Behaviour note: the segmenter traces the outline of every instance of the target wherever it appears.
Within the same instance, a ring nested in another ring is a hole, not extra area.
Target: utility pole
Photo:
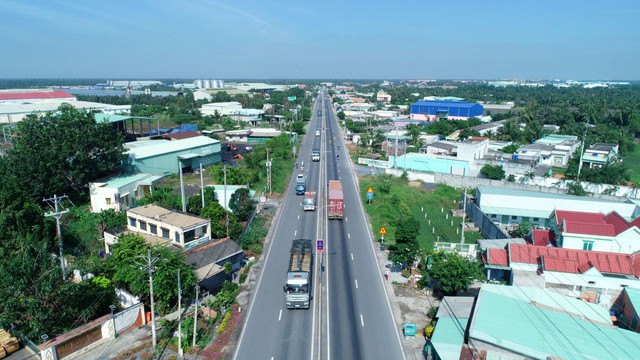
[[[153,348],[155,349],[157,344],[156,339],[155,314],[154,302],[153,283],[153,273],[155,270],[155,264],[158,260],[158,258],[151,258],[151,250],[149,247],[147,257],[145,258],[146,262],[146,265],[140,267],[140,269],[148,271],[150,288],[151,313],[152,340]]]
[[[269,159],[269,154],[270,148],[268,148],[266,149],[267,153],[267,159],[266,163],[267,171],[267,186],[269,190],[269,196],[270,198],[272,193],[271,178],[271,162]]]
[[[463,203],[463,210],[461,228],[461,244],[464,244],[465,238],[464,234],[465,224],[466,210],[467,194],[467,190],[465,186],[464,190]]]
[[[579,185],[580,183],[580,176],[584,151],[584,147],[586,142],[587,129],[587,125],[585,122],[585,128],[583,134],[582,142],[581,146],[579,163],[577,177],[576,181]]]
[[[195,286],[195,302],[194,321],[193,340],[192,346],[194,347],[196,346],[197,326],[197,322],[198,304],[198,300],[199,286],[197,283]]]
[[[398,147],[398,133],[397,124],[395,127],[395,138],[396,136],[395,143],[395,148],[394,165],[394,169],[397,169],[397,165]]]
[[[182,207],[182,211],[185,212],[186,212],[186,204],[184,187],[183,174],[182,169],[182,165],[180,159],[178,159],[179,171],[180,183],[181,193]]]
[[[229,237],[229,205],[227,199],[227,188],[226,177],[228,169],[227,170],[226,163],[223,167],[224,177],[224,203],[227,208],[225,212],[226,221],[225,219],[226,227],[226,236]]]
[[[205,206],[204,187],[203,174],[203,170],[202,163],[200,163],[200,174],[201,186],[201,190],[202,208],[206,207]]]
[[[69,197],[65,195],[58,197],[54,194],[53,198],[43,199],[50,207],[52,211],[44,214],[48,217],[51,216],[55,217],[56,221],[56,231],[60,242],[59,244],[61,265],[63,280],[66,280],[66,270],[64,257],[63,244],[60,221],[62,215],[70,211],[66,209],[59,210],[60,202],[64,199]]]
[[[181,283],[180,268],[178,268],[178,320],[179,324],[178,329],[178,355],[181,359],[183,355],[183,352],[181,340],[181,310],[182,312],[181,305]]]

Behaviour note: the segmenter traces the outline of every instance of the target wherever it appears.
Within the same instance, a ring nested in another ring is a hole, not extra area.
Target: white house
[[[552,228],[557,235],[558,245],[563,248],[631,254],[640,250],[640,229],[635,225],[640,224],[640,217],[630,223],[617,213],[613,211],[608,214],[589,212],[555,210],[551,220]]]
[[[211,231],[210,220],[203,218],[167,209],[157,205],[153,204],[139,207],[127,210],[127,230],[156,238],[161,243],[168,243],[183,248],[188,248],[207,241],[211,239]]]
[[[112,209],[117,212],[126,210],[135,205],[135,201],[142,198],[147,194],[151,193],[153,186],[163,178],[163,176],[144,173],[137,173],[135,174],[125,174],[109,177],[89,184],[90,197],[92,208],[92,212],[96,213],[105,210]]]

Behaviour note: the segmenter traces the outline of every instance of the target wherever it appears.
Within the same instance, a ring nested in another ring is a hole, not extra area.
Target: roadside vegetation
[[[368,175],[360,178],[361,197],[366,211],[379,241],[380,237],[377,233],[383,225],[388,232],[384,237],[385,244],[395,244],[396,234],[403,223],[409,219],[415,220],[419,226],[417,239],[421,253],[427,253],[433,250],[433,246],[436,241],[449,242],[460,242],[460,233],[455,231],[461,229],[461,218],[452,216],[451,209],[459,209],[462,191],[446,185],[439,185],[435,191],[429,191],[416,182],[415,186],[408,186],[408,181],[401,177],[395,177],[388,175],[380,175],[374,176]],[[481,233],[466,231],[465,240],[470,243],[482,238]],[[370,186],[374,192],[374,198],[371,204],[367,204],[366,192]]]

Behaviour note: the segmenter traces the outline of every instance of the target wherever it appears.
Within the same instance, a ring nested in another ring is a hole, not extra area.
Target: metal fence
[[[510,237],[486,215],[480,209],[471,198],[467,196],[464,200],[465,195],[463,194],[463,201],[466,201],[466,213],[468,218],[476,224],[479,228],[483,236],[487,239],[506,239]]]

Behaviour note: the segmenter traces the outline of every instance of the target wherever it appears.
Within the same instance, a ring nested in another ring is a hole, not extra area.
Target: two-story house
[[[551,218],[552,229],[557,237],[556,241],[559,247],[571,249],[588,250],[630,254],[640,250],[640,230],[637,226],[640,222],[640,218],[629,222],[613,210],[608,214],[571,211],[555,210]]]
[[[167,209],[158,205],[152,204],[127,210],[127,231],[142,235],[151,244],[155,244],[171,246],[181,249],[187,249],[210,240],[211,236],[211,231],[210,220],[192,215]],[[109,253],[112,245],[117,241],[117,236],[113,235],[109,236],[105,233],[105,244],[107,253]]]
[[[590,168],[599,168],[603,167],[608,164],[614,162],[618,160],[619,147],[617,144],[595,143],[585,150],[582,159],[582,166]]]

